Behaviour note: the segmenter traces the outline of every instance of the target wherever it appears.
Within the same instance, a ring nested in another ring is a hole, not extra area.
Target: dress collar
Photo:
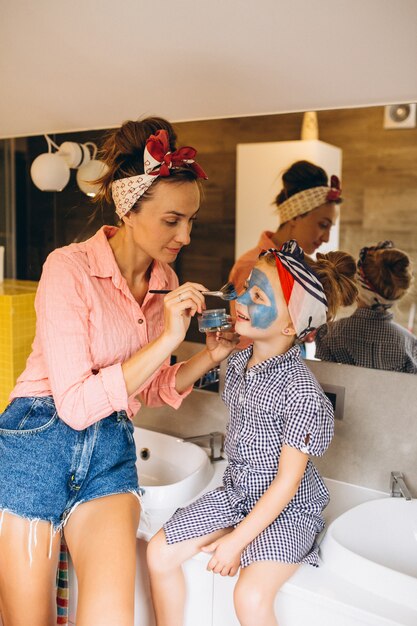
[[[393,313],[389,310],[372,309],[371,307],[358,307],[353,314],[354,317],[363,319],[374,320],[393,320]]]
[[[251,367],[247,370],[247,364],[252,354],[252,344],[247,348],[237,352],[230,358],[230,363],[234,368],[236,372],[243,375],[248,372],[255,374],[263,372],[269,369],[276,369],[278,366],[286,368],[301,358],[300,355],[301,354],[299,345],[292,346],[289,350],[282,354],[276,355]]]

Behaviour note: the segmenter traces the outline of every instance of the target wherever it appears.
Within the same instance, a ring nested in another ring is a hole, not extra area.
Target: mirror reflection
[[[405,154],[411,137],[401,129],[385,128],[381,116],[379,130],[373,113],[382,108],[346,112],[344,130],[338,134],[333,128],[333,138],[339,148],[317,140],[312,149],[311,141],[289,141],[238,145],[237,204],[237,249],[242,239],[247,244],[258,236],[258,246],[240,255],[230,275],[240,286],[259,248],[280,244],[284,232],[303,241],[307,252],[325,252],[326,246],[321,244],[329,240],[329,235],[309,241],[310,221],[327,209],[335,210],[335,203],[312,202],[304,190],[317,185],[327,185],[331,192],[330,174],[339,173],[337,160],[330,162],[329,176],[315,182],[313,165],[308,169],[305,161],[298,161],[280,172],[282,179],[271,171],[271,162],[288,164],[291,155],[308,156],[315,150],[315,164],[323,164],[323,149],[339,149],[344,156],[341,170],[344,197],[348,201],[342,206],[340,223],[335,229],[333,218],[328,224],[328,230],[337,231],[328,249],[344,249],[358,259],[363,251],[371,249],[380,235],[401,240],[405,250],[380,250],[370,253],[366,262],[368,266],[373,258],[379,259],[358,284],[362,287],[357,308],[340,312],[345,319],[321,329],[317,336],[317,351],[308,346],[307,354],[316,358],[366,367],[411,373],[417,373],[417,339],[412,333],[415,321],[415,293],[411,287],[412,258],[415,254],[416,220],[415,154]],[[368,115],[368,124],[359,136],[347,134],[359,117],[364,122]],[[326,139],[332,121],[336,123],[341,111],[326,112]],[[353,159],[357,146],[351,142],[356,139],[362,146],[361,169],[356,166]],[[351,219],[350,189],[360,199],[355,206],[357,214]],[[257,221],[250,218],[250,206],[257,207]],[[389,176],[389,170],[397,170],[397,179]],[[303,207],[286,209],[287,205],[298,204]],[[272,229],[260,230],[260,223]],[[365,299],[365,285],[371,296]],[[410,132],[416,137],[414,128]]]
[[[409,258],[407,254],[395,248],[392,241],[386,241],[373,246],[361,248],[357,265],[356,283],[358,288],[357,307],[352,315],[322,326],[315,332],[316,357],[324,360],[372,368],[417,374],[417,338],[393,320],[392,307],[405,296],[411,285],[412,277]]]
[[[318,140],[340,151],[340,170],[322,165],[329,175],[337,173],[341,180],[343,202],[340,206],[340,218],[331,230],[338,235],[337,247],[357,258],[361,249],[389,239],[410,258],[411,264],[417,267],[417,131],[415,124],[408,127],[384,127],[385,106],[356,109],[343,109],[317,112]],[[179,143],[197,146],[201,164],[209,177],[205,189],[205,196],[193,231],[191,244],[182,250],[175,267],[181,281],[189,280],[203,283],[212,291],[227,282],[230,270],[238,256],[256,245],[262,231],[277,229],[277,217],[272,203],[282,187],[280,177],[284,168],[274,164],[274,179],[269,188],[264,189],[255,176],[256,162],[251,164],[251,202],[250,219],[252,240],[240,251],[236,245],[236,178],[238,145],[300,142],[303,112],[260,116],[175,123]],[[23,279],[38,280],[43,262],[54,248],[87,238],[104,223],[115,223],[112,207],[103,206],[89,222],[94,207],[78,186],[73,175],[63,192],[49,193],[39,191],[30,180],[30,165],[37,156],[45,151],[45,138],[41,136],[15,140],[17,277]],[[415,287],[411,288],[392,308],[395,322],[417,334]],[[52,139],[60,146],[64,141],[93,142],[100,147],[106,130],[52,135]],[[256,193],[266,195],[265,212],[273,227],[266,221],[256,200]],[[201,342],[202,338],[196,323],[189,331],[188,339]],[[218,300],[208,300],[207,306],[212,309]],[[302,157],[295,155],[291,163]],[[343,313],[349,315],[354,311],[348,310]],[[311,155],[306,159],[315,162]]]

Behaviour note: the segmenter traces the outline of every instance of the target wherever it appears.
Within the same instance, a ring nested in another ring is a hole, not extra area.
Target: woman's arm
[[[217,366],[226,358],[231,354],[239,341],[239,335],[233,332],[217,332],[207,333],[206,340],[206,347],[201,351],[185,362],[181,366],[177,372],[176,379],[176,389],[178,393],[182,393],[191,385],[208,371]]]
[[[154,376],[172,352],[183,340],[193,314],[201,310],[204,299],[199,290],[205,288],[201,285],[192,285],[186,299],[181,300],[174,291],[166,297],[164,330],[160,337],[149,343],[123,362],[109,354],[108,365],[97,368],[92,356],[93,352],[90,336],[90,290],[89,276],[81,270],[76,262],[61,252],[53,252],[45,263],[36,299],[38,347],[41,351],[51,389],[60,417],[74,429],[81,430],[116,411],[129,409],[129,396]]]
[[[209,545],[204,547],[202,551],[214,553],[208,565],[208,569],[223,575],[234,575],[238,569],[241,553],[248,544],[275,520],[296,494],[304,474],[308,460],[308,455],[288,445],[283,445],[277,475],[269,487],[261,497],[251,511],[244,519],[232,532]]]
[[[122,364],[122,368],[129,396],[139,389],[163,363],[166,358],[173,352],[184,339],[192,317],[197,313],[201,313],[205,306],[204,297],[201,292],[205,290],[205,286],[194,283],[185,283],[165,296],[164,301],[164,312],[165,326],[164,331],[160,337],[147,345]],[[188,389],[205,373],[216,366],[232,352],[238,340],[238,336],[233,332],[220,332],[216,333],[207,333],[205,348],[182,364],[177,369],[175,377],[175,389],[178,394],[184,393]]]

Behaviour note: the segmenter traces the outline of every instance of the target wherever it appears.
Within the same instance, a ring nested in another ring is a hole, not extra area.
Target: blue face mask
[[[274,292],[270,283],[266,275],[256,267],[252,272],[249,281],[248,286],[244,293],[237,298],[238,302],[248,307],[248,311],[250,318],[252,327],[262,329],[266,329],[278,318],[278,312]],[[261,304],[254,301],[251,294],[251,290],[254,286],[258,288],[269,298],[270,305]]]

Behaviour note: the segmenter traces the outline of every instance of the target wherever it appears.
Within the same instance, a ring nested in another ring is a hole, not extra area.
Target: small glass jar
[[[202,315],[198,317],[198,324],[200,332],[211,332],[227,330],[232,329],[231,317],[227,314],[226,309],[211,309],[203,311]]]

